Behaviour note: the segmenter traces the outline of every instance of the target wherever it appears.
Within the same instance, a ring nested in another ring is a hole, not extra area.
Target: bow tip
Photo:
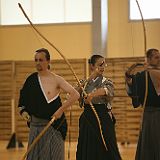
[[[18,3],[18,6],[21,7],[21,5],[22,4]]]

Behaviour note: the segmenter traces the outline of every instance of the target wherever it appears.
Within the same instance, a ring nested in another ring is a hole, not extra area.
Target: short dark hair
[[[152,58],[154,52],[159,52],[159,50],[154,48],[150,48],[152,49],[148,49],[146,53],[146,57],[148,58]]]
[[[96,54],[97,55],[92,55],[90,59],[88,61],[89,64],[95,65],[96,61],[100,58],[105,58],[103,56]]]
[[[48,60],[50,60],[50,54],[48,50],[44,48],[43,48],[36,50],[36,53],[44,52],[45,54],[46,60],[50,61]]]

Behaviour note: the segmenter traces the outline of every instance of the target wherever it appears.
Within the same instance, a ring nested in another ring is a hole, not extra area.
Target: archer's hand
[[[63,114],[64,110],[61,106],[52,116],[52,119],[54,116],[56,120],[57,119],[61,118],[62,114]]]
[[[128,69],[126,72],[126,74],[130,75],[134,73],[131,72],[133,72],[135,68],[139,66],[144,66],[142,67],[146,66],[146,64],[140,63],[134,63],[136,64],[132,64]]]
[[[22,118],[27,121],[30,121],[31,119],[30,114],[29,116],[28,112],[24,111],[22,114]]]
[[[86,105],[87,104],[90,104],[91,100],[92,102],[93,95],[91,93],[87,94],[87,95],[84,100],[85,100]]]

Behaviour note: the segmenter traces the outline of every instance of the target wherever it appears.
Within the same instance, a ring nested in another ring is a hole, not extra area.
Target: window
[[[160,0],[138,0],[143,16],[144,19],[160,19]],[[141,20],[141,18],[137,3],[136,4],[136,0],[131,0],[129,1],[130,15],[129,13],[130,17],[129,16],[130,20]]]
[[[91,22],[92,20],[92,0],[0,0],[0,25],[13,25],[28,24],[27,20],[26,19],[20,9],[18,5],[18,3],[20,3],[28,16],[34,24],[58,23],[77,22]]]

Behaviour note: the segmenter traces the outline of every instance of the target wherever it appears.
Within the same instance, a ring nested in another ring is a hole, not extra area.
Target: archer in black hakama
[[[59,95],[58,95],[48,102],[42,89],[38,74],[36,71],[35,73],[31,74],[26,80],[20,92],[19,105],[17,106],[21,109],[20,110],[21,115],[25,110],[31,117],[30,127],[29,142],[29,146],[37,136],[43,129],[51,119],[51,117],[62,104]],[[63,114],[60,119],[56,120],[53,124],[42,137],[32,150],[27,156],[27,160],[64,160],[64,141],[66,136],[67,128],[67,124],[66,119],[64,114]]]
[[[147,72],[148,80],[148,91],[147,98],[144,110],[142,124],[140,131],[139,137],[136,154],[135,160],[160,160],[160,96],[156,91],[156,89],[153,82],[154,80],[151,76],[149,72]],[[132,77],[132,85],[128,86],[128,93],[132,98],[132,103],[135,108],[138,107],[144,103],[144,99],[146,86],[145,75],[145,71],[138,73]]]
[[[91,108],[89,104],[85,104],[83,100],[83,93],[81,96],[81,100],[80,105],[84,105],[84,111],[80,117],[79,122],[79,135],[77,149],[76,156],[76,160],[121,160],[120,154],[118,149],[115,131],[115,119],[113,115],[109,115],[109,111],[111,114],[111,104],[110,104],[114,94],[113,89],[113,85],[111,81],[102,76],[96,78],[96,80],[92,80],[88,82],[85,88],[84,88],[87,93],[89,93],[94,90],[102,87],[106,88],[105,87],[109,90],[109,94],[107,95],[95,97],[92,100],[92,102],[100,120],[101,125],[102,129],[102,133],[104,137],[105,143],[107,147],[107,151],[106,149],[103,142],[101,137],[99,125],[95,115]]]

